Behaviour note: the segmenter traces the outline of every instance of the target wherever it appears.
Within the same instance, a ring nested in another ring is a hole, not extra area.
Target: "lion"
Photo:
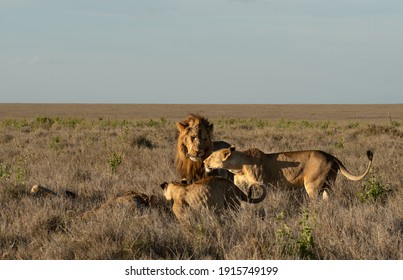
[[[368,173],[372,165],[373,155],[372,151],[368,150],[367,155],[369,162],[366,170],[363,174],[356,176],[350,173],[345,167],[341,161],[334,156],[322,151],[316,150],[298,151],[274,153],[265,153],[258,149],[253,148],[242,152],[236,151],[234,146],[232,146],[212,153],[208,158],[203,161],[207,172],[216,168],[223,168],[235,174],[234,181],[238,186],[245,183],[250,184],[257,182],[262,183],[266,185],[283,186],[298,188],[304,187],[307,193],[310,198],[317,198],[321,192],[324,199],[329,198],[326,190],[330,190],[330,186],[335,182],[338,170],[347,178],[355,181],[363,179]]]
[[[141,193],[133,191],[129,191],[123,195],[116,198],[106,203],[107,204],[102,207],[107,207],[111,205],[117,205],[121,206],[128,207],[133,210],[136,209],[144,209],[155,206],[155,196],[153,195],[150,196],[143,193]]]
[[[209,122],[206,118],[194,114],[190,114],[183,120],[176,123],[179,134],[177,142],[177,146],[175,162],[176,169],[180,180],[185,179],[187,183],[191,183],[201,179],[206,176],[203,160],[209,156],[212,152],[217,150],[230,147],[230,144],[223,141],[212,141],[213,133],[213,124]],[[219,175],[224,177],[231,178],[232,176],[230,173],[225,171],[221,173],[219,171],[215,174],[208,174],[214,176]]]
[[[193,209],[204,208],[213,209],[215,213],[218,213],[224,209],[235,209],[239,208],[241,201],[256,204],[262,202],[266,196],[266,188],[262,184],[258,184],[262,191],[260,197],[252,198],[252,185],[250,187],[247,195],[229,180],[221,177],[206,177],[191,184],[176,183],[174,182],[169,183],[165,182],[160,185],[163,191],[163,196],[169,201],[173,200],[172,211],[178,220],[182,220],[184,217],[184,207],[188,206]]]
[[[60,196],[59,194],[49,189],[47,186],[39,184],[35,184],[37,185],[33,185],[30,191],[31,195],[32,195],[35,197],[56,197]],[[74,192],[67,190],[65,190],[62,195],[62,196],[73,199],[76,198],[76,194]]]
[[[131,211],[135,211],[139,210],[140,212],[146,209],[158,206],[157,205],[156,197],[153,195],[147,195],[143,193],[133,191],[129,191],[125,193],[125,194],[109,200],[107,201],[99,207],[95,209],[87,211],[81,214],[80,217],[86,218],[94,214],[105,213],[105,211],[111,210],[113,208],[125,208]]]
[[[33,196],[42,197],[58,196],[59,195],[55,192],[51,190],[48,187],[38,184],[34,185],[33,185],[30,191],[30,192]]]

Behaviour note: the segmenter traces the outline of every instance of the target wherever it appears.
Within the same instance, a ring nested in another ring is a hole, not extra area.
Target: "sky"
[[[174,104],[178,103],[283,104],[340,104],[403,103],[403,0],[142,0],[0,0],[0,103],[145,103]]]

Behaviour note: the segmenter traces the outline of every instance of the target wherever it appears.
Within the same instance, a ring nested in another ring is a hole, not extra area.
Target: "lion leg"
[[[175,216],[179,221],[183,219],[183,212],[182,205],[178,203],[174,202],[172,209],[173,212]]]
[[[319,190],[320,188],[318,183],[314,181],[305,181],[304,183],[305,189],[310,199],[317,199],[319,196]]]
[[[305,190],[309,197],[309,198],[314,199],[318,198],[319,194],[318,189],[314,183],[310,182],[306,182],[304,183],[305,187]]]

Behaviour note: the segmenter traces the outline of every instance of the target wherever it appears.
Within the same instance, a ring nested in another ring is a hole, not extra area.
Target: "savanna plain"
[[[104,105],[0,104],[0,259],[112,260],[117,259],[231,259],[318,259],[322,260],[345,259],[403,260],[403,171],[403,105],[288,105],[232,105]],[[223,140],[236,146],[240,150],[257,147],[266,153],[284,151],[318,149],[333,154],[342,161],[351,173],[361,174],[367,166],[366,150],[371,149],[374,153],[374,161],[369,175],[361,181],[349,181],[339,173],[328,201],[311,201],[303,190],[270,188],[264,201],[255,205],[243,203],[239,211],[228,210],[218,216],[205,209],[193,212],[190,219],[179,223],[169,211],[170,206],[162,197],[160,183],[177,180],[174,162],[178,132],[175,124],[189,113],[201,114],[214,124],[214,140]],[[160,206],[141,210],[124,207],[110,207],[100,211],[92,211],[130,190],[155,196]],[[61,196],[34,197],[29,192],[34,184],[43,184]],[[68,190],[76,194],[75,198],[63,194]],[[91,210],[91,215],[81,215]]]

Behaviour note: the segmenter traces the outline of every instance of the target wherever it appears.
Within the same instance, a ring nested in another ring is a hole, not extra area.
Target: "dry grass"
[[[264,202],[257,205],[246,205],[238,212],[229,211],[218,217],[208,213],[192,213],[195,221],[179,224],[170,213],[155,209],[134,213],[124,208],[114,208],[85,219],[77,216],[81,213],[93,209],[110,199],[131,190],[161,196],[159,183],[176,179],[173,163],[177,133],[172,119],[158,118],[150,120],[98,119],[45,117],[0,119],[0,259],[403,259],[402,241],[403,237],[402,176],[403,132],[399,122],[388,120],[374,123],[354,120],[311,121],[280,119],[271,120],[258,118],[209,118],[215,125],[215,138],[235,144],[240,149],[256,147],[266,152],[305,149],[321,149],[338,156],[353,173],[363,172],[366,164],[365,152],[369,148],[374,150],[374,165],[370,176],[362,182],[351,182],[339,175],[330,202],[309,202],[302,191],[272,190]],[[38,183],[45,184],[58,193],[68,190],[78,193],[76,200],[65,197],[33,197],[29,195],[30,186]],[[256,213],[266,212],[266,217],[262,220]]]

